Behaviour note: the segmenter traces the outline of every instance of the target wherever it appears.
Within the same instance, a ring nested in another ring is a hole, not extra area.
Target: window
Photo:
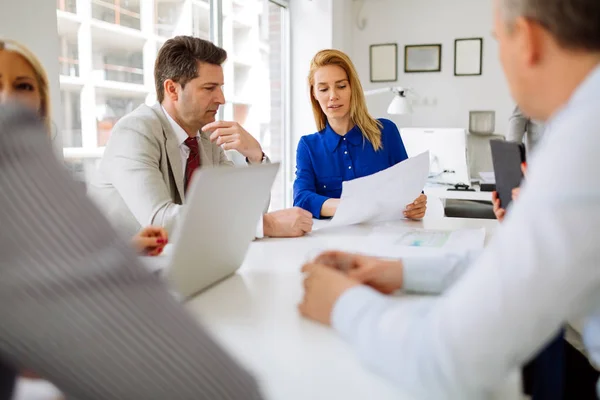
[[[286,207],[286,193],[285,164],[290,161],[285,156],[285,141],[287,132],[286,87],[288,60],[285,43],[288,10],[284,6],[268,0],[230,0],[223,3],[223,46],[228,52],[228,61],[225,67],[225,93],[227,102],[224,113],[224,119],[234,120],[243,125],[247,131],[254,135],[273,162],[281,162],[282,166],[273,187],[270,206],[272,210]]]
[[[155,0],[155,11],[154,13],[155,21],[154,25],[155,27],[154,31],[157,36],[168,37],[174,36],[179,18],[182,14],[184,6],[184,0],[167,1],[161,0]]]
[[[96,147],[104,147],[109,139],[112,129],[117,121],[124,116],[131,112],[140,105],[144,103],[144,96],[123,96],[119,93],[101,92],[96,94],[96,114],[97,140]]]
[[[208,40],[210,40],[211,35],[210,22],[210,6],[207,1],[196,1],[192,3],[192,35]]]
[[[285,163],[284,146],[288,132],[285,93],[288,62],[285,43],[287,24],[287,9],[283,1],[251,0],[57,0],[57,15],[60,40],[60,77],[63,118],[61,122],[65,161],[77,179],[90,180],[116,122],[141,104],[155,101],[153,71],[156,55],[162,44],[170,37],[181,34],[192,35],[206,39],[216,38],[215,43],[228,50],[229,58],[225,66],[225,86],[227,103],[221,115],[225,119],[238,121],[257,138],[272,161]],[[276,209],[285,207],[285,184],[283,167],[273,188],[271,207]],[[211,31],[211,12],[219,1],[222,5],[222,15],[216,17],[222,29],[222,35]]]
[[[88,181],[93,174],[114,125],[119,119],[146,101],[154,99],[153,66],[159,47],[170,37],[176,34],[192,34],[193,22],[202,26],[205,32],[209,32],[209,3],[199,0],[57,0],[57,16],[60,41],[60,80],[63,117],[61,121],[65,160],[68,167],[77,179]],[[196,12],[201,4],[202,12],[190,13],[192,4]]]
[[[66,147],[82,147],[81,134],[81,108],[79,91],[61,90],[61,106],[63,111],[62,115],[63,117],[61,126],[63,127],[62,136],[63,145]]]
[[[65,12],[74,13],[74,15],[77,11],[77,7],[76,6],[77,0],[57,0],[57,10],[59,10]]]

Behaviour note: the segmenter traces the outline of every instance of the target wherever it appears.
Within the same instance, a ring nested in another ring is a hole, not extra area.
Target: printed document
[[[429,152],[424,152],[417,156],[410,158],[382,171],[365,177],[343,182],[341,200],[334,217],[326,224],[321,225],[321,229],[344,226],[366,222],[387,221],[401,219],[406,206],[414,201],[421,193],[425,185],[429,171]]]

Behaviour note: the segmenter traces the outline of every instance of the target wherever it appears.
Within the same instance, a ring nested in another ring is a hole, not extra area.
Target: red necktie
[[[191,181],[192,176],[196,169],[200,167],[200,159],[198,142],[196,137],[193,138],[189,137],[183,143],[188,147],[190,151],[187,160],[186,164],[185,177],[185,192],[187,192],[189,184]]]

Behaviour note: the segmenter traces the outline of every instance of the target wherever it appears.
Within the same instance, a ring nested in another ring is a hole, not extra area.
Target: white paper
[[[398,246],[421,247],[442,248],[447,242],[452,232],[446,231],[427,231],[414,229],[404,233],[398,237],[396,243]]]
[[[495,183],[495,177],[494,172],[479,172],[479,174],[481,178],[483,183]]]
[[[412,202],[419,196],[425,185],[429,171],[429,152],[425,152],[377,173],[365,177],[343,182],[341,200],[334,216],[326,226],[322,226],[321,229],[350,225],[364,222],[383,221],[401,219],[406,206]]]
[[[445,230],[416,228],[401,226],[393,222],[374,225],[365,230],[361,228],[353,229],[326,230],[307,240],[314,240],[306,254],[306,263],[324,251],[333,250],[364,254],[379,257],[397,259],[405,257],[431,257],[444,256],[450,254],[463,254],[468,251],[483,249],[486,233],[485,228],[475,229]]]
[[[397,258],[410,256],[415,257],[423,256],[424,257],[439,256],[447,254],[462,254],[468,251],[483,249],[485,240],[485,229],[461,229],[453,231],[416,228],[397,228],[393,231],[383,228],[374,230],[365,241],[365,245],[371,248],[371,254],[383,257]]]

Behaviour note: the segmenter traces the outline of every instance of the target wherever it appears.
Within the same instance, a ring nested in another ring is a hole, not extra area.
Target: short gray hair
[[[501,7],[504,18],[509,24],[513,22],[519,17],[529,18],[539,23],[551,33],[561,46],[566,48],[593,51],[600,51],[600,0],[500,0]]]

